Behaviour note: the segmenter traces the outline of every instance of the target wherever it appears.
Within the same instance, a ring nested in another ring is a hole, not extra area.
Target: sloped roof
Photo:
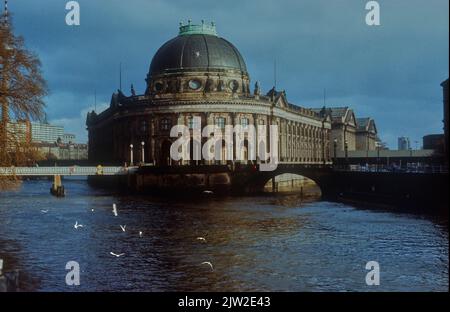
[[[268,91],[265,96],[268,100],[272,101],[272,97],[274,103],[278,103],[282,105],[286,108],[294,111],[298,113],[312,117],[317,119],[324,118],[320,114],[312,109],[303,107],[292,103],[287,100],[287,98],[285,90],[279,91],[277,91],[274,87]]]
[[[363,117],[365,118],[357,118],[356,123],[357,121],[357,131],[371,131],[376,134],[377,133],[377,129],[375,123],[375,122],[372,118],[368,117]]]
[[[321,117],[323,117],[328,114],[330,115],[333,121],[342,122],[344,122],[343,118],[347,117],[347,112],[352,110],[348,108],[350,107],[325,107],[325,106],[321,108],[313,108],[309,109],[317,113]]]
[[[316,114],[321,118],[327,118],[329,115],[331,118],[331,108],[326,108],[325,106],[321,108],[309,108],[309,110],[310,110]]]
[[[367,130],[370,122],[371,118],[367,117],[363,118],[358,118],[356,119],[357,127],[358,130]]]
[[[332,118],[343,118],[346,114],[349,109],[348,107],[335,107],[331,108],[331,114]]]

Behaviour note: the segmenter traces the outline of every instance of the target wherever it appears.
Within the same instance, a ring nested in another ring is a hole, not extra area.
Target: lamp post
[[[345,160],[347,168],[349,164],[348,161],[348,142],[346,139],[344,142],[345,156]]]
[[[334,151],[334,165],[337,165],[337,139],[334,139],[333,143]]]
[[[133,166],[133,144],[130,144],[130,166]]]
[[[377,144],[376,148],[377,150],[377,171],[379,171],[380,154],[380,144]]]
[[[144,150],[145,143],[143,140],[141,143],[141,160],[143,165],[145,163],[145,159]]]
[[[366,139],[366,144],[365,149],[366,147],[366,167],[368,167],[369,153],[369,143],[370,141],[369,134],[367,134]]]

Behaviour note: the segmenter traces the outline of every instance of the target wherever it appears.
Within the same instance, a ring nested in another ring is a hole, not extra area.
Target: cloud
[[[87,137],[86,125],[85,125],[87,113],[92,111],[96,109],[97,112],[101,112],[109,107],[109,103],[98,103],[97,107],[93,106],[88,107],[80,111],[79,115],[75,117],[69,118],[50,119],[49,122],[51,124],[62,126],[64,127],[65,133],[70,133],[76,135],[76,142],[81,143],[87,143],[88,138]]]
[[[119,85],[119,63],[123,63],[122,83],[124,92],[129,94],[129,87],[132,82],[137,92],[144,92],[146,75],[153,55],[164,42],[177,35],[178,21],[190,19],[197,23],[202,19],[215,21],[219,35],[233,42],[243,55],[253,82],[258,80],[265,91],[273,86],[273,62],[277,62],[277,88],[286,90],[290,102],[308,107],[323,105],[323,89],[328,93],[327,105],[334,106],[345,104],[354,107],[357,116],[371,116],[376,120],[380,134],[392,147],[396,147],[396,137],[408,133],[412,141],[419,140],[425,134],[442,132],[442,91],[439,84],[448,77],[448,0],[419,0],[401,1],[379,0],[381,11],[381,27],[370,27],[365,24],[365,0],[278,0],[221,1],[147,0],[79,0],[81,11],[81,27],[65,26],[65,0],[12,1],[9,8],[13,11],[16,30],[25,37],[26,44],[41,57],[44,73],[52,93],[48,98],[47,109],[49,119],[78,119],[81,110],[92,105],[94,91],[99,101],[107,102]]]

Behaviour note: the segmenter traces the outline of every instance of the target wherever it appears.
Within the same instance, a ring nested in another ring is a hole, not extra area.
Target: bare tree
[[[11,120],[41,120],[44,116],[44,106],[43,97],[47,94],[48,90],[44,79],[41,72],[41,64],[36,54],[26,49],[23,38],[19,36],[15,36],[13,30],[7,11],[0,19],[0,108],[1,112],[0,127],[0,166],[20,165],[30,161],[30,157],[34,157],[31,145],[26,135],[22,135],[16,131],[11,124]]]

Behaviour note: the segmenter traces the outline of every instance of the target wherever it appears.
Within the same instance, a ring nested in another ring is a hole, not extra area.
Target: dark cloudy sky
[[[449,27],[448,0],[380,0],[381,12],[381,26],[371,28],[365,24],[365,0],[232,0],[223,1],[191,0],[78,0],[81,7],[81,26],[73,27],[65,25],[65,0],[10,0],[9,7],[13,14],[16,33],[23,35],[29,48],[39,54],[51,93],[46,100],[49,121],[64,125],[68,131],[76,134],[82,143],[87,137],[84,124],[86,112],[94,106],[94,89],[97,93],[97,109],[108,106],[112,92],[118,88],[119,62],[123,64],[123,89],[128,95],[131,82],[139,94],[144,92],[146,75],[153,55],[164,42],[177,35],[179,21],[191,19],[199,23],[202,19],[215,21],[219,35],[233,42],[243,55],[253,82],[258,80],[265,91],[273,86],[273,61],[277,62],[278,89],[285,89],[290,102],[307,107],[321,107],[323,103],[323,89],[327,94],[326,106],[351,106],[358,117],[370,116],[375,118],[381,138],[395,149],[398,136],[408,136],[421,144],[423,134],[442,132],[442,89],[439,84],[448,77],[448,31]]]

